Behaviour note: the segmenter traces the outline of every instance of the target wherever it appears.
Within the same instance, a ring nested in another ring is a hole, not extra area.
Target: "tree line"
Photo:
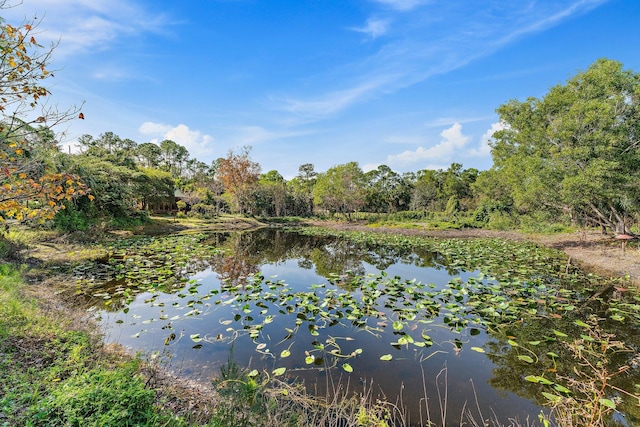
[[[357,212],[378,213],[396,213],[406,211],[443,211],[452,214],[474,210],[478,205],[478,192],[474,186],[481,173],[475,169],[463,169],[462,164],[454,163],[446,170],[421,170],[415,173],[400,174],[384,165],[365,173],[356,162],[337,165],[324,172],[317,172],[311,163],[300,165],[297,176],[287,181],[276,169],[262,174],[261,166],[251,158],[250,147],[244,147],[208,164],[193,158],[185,147],[171,140],[165,140],[158,144],[140,143],[121,138],[112,132],[106,132],[96,137],[85,135],[79,138],[80,154],[63,154],[54,143],[43,146],[36,143],[37,157],[55,159],[57,168],[63,168],[76,176],[91,189],[91,194],[79,195],[70,201],[65,201],[65,209],[57,212],[53,221],[64,227],[80,226],[82,221],[108,217],[112,219],[124,221],[146,216],[148,212],[172,212],[182,215],[207,218],[226,213],[266,217],[327,215],[341,214],[348,218]],[[173,204],[176,195],[179,201]]]
[[[96,136],[84,135],[79,138],[80,154],[63,153],[54,127],[62,122],[83,118],[79,107],[60,112],[41,102],[51,94],[45,84],[54,74],[47,68],[55,45],[46,49],[37,42],[33,25],[28,22],[15,27],[0,20],[0,220],[53,221],[59,228],[79,229],[98,219],[126,222],[143,220],[151,212],[174,210],[177,214],[207,218],[226,213],[270,217],[288,216],[341,215],[351,220],[355,215],[385,215],[398,219],[438,219],[462,226],[507,228],[536,224],[561,223],[577,226],[598,226],[610,231],[630,233],[640,217],[640,76],[614,60],[600,59],[541,97],[507,101],[496,109],[503,129],[494,133],[491,144],[494,166],[483,172],[454,163],[445,169],[399,173],[384,165],[365,173],[356,161],[338,165],[318,172],[312,163],[300,165],[297,176],[287,181],[276,169],[263,173],[260,165],[251,158],[249,146],[232,151],[209,164],[192,157],[186,148],[171,140],[138,143],[109,132]]]

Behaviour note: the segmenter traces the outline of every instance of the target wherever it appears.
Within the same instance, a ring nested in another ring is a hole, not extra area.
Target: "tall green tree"
[[[416,179],[413,185],[410,208],[416,210],[425,210],[429,209],[434,210],[438,209],[437,203],[441,190],[442,184],[441,179],[442,171],[430,170],[427,169],[418,171]]]
[[[367,201],[367,209],[376,212],[394,212],[404,209],[409,205],[411,194],[411,188],[408,182],[399,174],[386,165],[380,165],[377,169],[370,171],[365,174],[368,182]]]
[[[355,213],[364,207],[365,203],[366,192],[365,187],[366,183],[365,176],[357,162],[351,162],[346,164],[336,166],[331,168],[325,173],[318,176],[316,184],[313,191],[314,197],[314,202],[318,205],[332,213],[341,213],[346,214],[349,219],[352,213]]]
[[[164,140],[160,143],[161,157],[161,165],[163,169],[172,174],[176,178],[181,176],[185,170],[186,164],[189,159],[189,152],[185,147],[171,140]]]
[[[112,132],[106,132],[95,138],[90,135],[83,135],[77,140],[83,153],[88,156],[103,159],[117,165],[125,166],[131,168],[135,167],[138,146],[135,142],[129,139],[123,139]]]
[[[544,209],[568,214],[575,220],[599,225],[607,229],[628,230],[629,218],[636,214],[639,200],[638,181],[640,170],[640,75],[624,68],[621,63],[606,59],[600,59],[562,85],[555,86],[542,98],[529,98],[524,102],[512,100],[497,109],[505,128],[495,133],[492,152],[495,168],[512,189],[515,203],[522,210]]]
[[[258,183],[262,193],[264,201],[267,204],[266,209],[267,214],[274,216],[282,216],[285,214],[287,205],[287,190],[286,181],[279,172],[275,170],[271,170],[265,174],[260,175]]]
[[[155,168],[159,167],[162,155],[161,150],[159,146],[155,144],[150,142],[146,142],[138,145],[136,151],[136,160],[138,164],[144,167],[151,168]]]

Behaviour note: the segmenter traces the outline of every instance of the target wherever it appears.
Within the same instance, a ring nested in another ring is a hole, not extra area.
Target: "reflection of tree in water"
[[[212,268],[216,271],[219,279],[223,283],[222,287],[238,287],[245,288],[246,278],[259,272],[259,267],[256,263],[251,263],[248,259],[233,255],[228,256],[222,256],[212,260],[211,263]]]
[[[353,274],[360,275],[364,274],[365,270],[361,258],[362,254],[360,249],[354,244],[348,241],[334,241],[331,245],[327,245],[321,248],[316,248],[312,250],[310,257],[316,268],[316,273],[324,277],[328,278],[334,275],[340,275],[344,274],[348,271]]]
[[[298,259],[298,264],[301,268],[310,269],[314,267],[317,274],[327,278],[337,275],[343,275],[347,272],[356,275],[365,274],[364,262],[373,265],[379,270],[383,270],[400,261],[417,266],[426,267],[442,268],[445,260],[437,254],[427,251],[414,252],[411,248],[407,248],[379,245],[365,245],[346,239],[304,235],[287,231],[271,229],[262,229],[256,231],[232,235],[225,244],[235,258],[243,258],[243,263],[236,261],[227,261],[227,263],[235,263],[236,267],[227,266],[226,271],[242,269],[243,273],[236,274],[235,277],[246,276],[247,271],[256,272],[258,271],[243,264],[253,264],[258,268],[261,264],[284,262],[291,259]]]
[[[292,259],[305,259],[315,246],[320,245],[319,239],[298,235],[280,230],[268,229],[262,229],[257,231],[234,233],[225,240],[224,247],[228,252],[224,255],[218,256],[210,261],[211,268],[217,273],[220,280],[226,282],[231,286],[240,286],[244,285],[246,278],[259,272],[262,265],[270,263],[274,264]]]
[[[128,250],[136,260],[133,264],[123,258],[105,260],[104,283],[86,291],[87,305],[105,305],[101,297],[95,298],[92,294],[97,292],[111,295],[111,301],[103,307],[111,311],[122,309],[130,299],[122,291],[129,288],[133,294],[142,291],[160,291],[164,293],[174,293],[180,291],[194,274],[210,268],[218,274],[219,279],[231,286],[242,286],[246,278],[256,274],[264,264],[275,264],[297,258],[299,267],[307,269],[315,268],[316,273],[328,279],[338,276],[356,276],[365,274],[364,262],[373,265],[381,271],[399,261],[425,267],[432,266],[441,267],[440,260],[431,252],[417,254],[408,248],[379,245],[366,245],[342,238],[315,236],[309,236],[277,229],[267,228],[249,232],[199,234],[161,237],[154,238],[149,245],[132,245]],[[100,275],[100,266],[94,266],[87,274]],[[210,249],[223,248],[225,253],[212,254]],[[126,281],[116,277],[115,273],[128,276]],[[348,287],[349,278],[337,282]]]

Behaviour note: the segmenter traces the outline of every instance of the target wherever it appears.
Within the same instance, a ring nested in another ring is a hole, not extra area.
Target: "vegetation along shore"
[[[365,172],[356,160],[318,172],[312,163],[301,164],[297,176],[287,180],[276,170],[263,172],[247,145],[206,164],[173,140],[140,143],[109,132],[79,137],[79,153],[62,152],[58,126],[85,118],[81,108],[53,109],[48,105],[51,57],[55,49],[41,46],[35,22],[11,23],[0,21],[0,426],[463,426],[630,426],[640,424],[640,228],[640,74],[604,57],[539,98],[508,101],[496,108],[502,125],[491,137],[492,168],[482,171],[453,162],[448,168],[399,173],[384,164]]]

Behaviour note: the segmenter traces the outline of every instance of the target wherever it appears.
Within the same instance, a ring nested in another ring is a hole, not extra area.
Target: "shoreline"
[[[304,221],[294,225],[308,225],[347,231],[359,231],[377,233],[388,233],[437,238],[498,238],[508,240],[527,240],[562,251],[568,258],[568,262],[579,265],[584,271],[606,276],[629,277],[629,283],[640,284],[640,251],[635,247],[628,247],[624,255],[619,241],[595,231],[549,235],[532,235],[519,232],[475,229],[451,230],[430,230],[417,228],[373,227],[360,223],[317,221]],[[72,298],[65,298],[61,292],[65,279],[72,280],[70,275],[57,270],[45,271],[50,267],[81,258],[97,257],[98,252],[91,245],[75,244],[62,239],[51,242],[43,242],[33,245],[27,252],[28,257],[39,260],[36,267],[26,274],[28,284],[24,289],[27,296],[35,299],[44,312],[74,320],[71,326],[83,325],[80,329],[96,337],[100,335],[87,312],[73,303]],[[155,391],[158,401],[164,402],[163,406],[177,414],[196,413],[205,417],[215,410],[217,391],[209,384],[177,377],[156,364],[146,362],[141,369],[150,388]],[[214,224],[174,221],[170,219],[154,220],[151,225],[152,233],[196,232],[209,230],[224,231],[237,231],[277,225],[265,223],[253,219],[235,218],[220,224]],[[104,344],[94,348],[97,354],[104,354],[127,359],[136,357],[121,346]],[[109,234],[114,237],[125,237],[149,233],[142,226],[130,231],[117,231]]]

